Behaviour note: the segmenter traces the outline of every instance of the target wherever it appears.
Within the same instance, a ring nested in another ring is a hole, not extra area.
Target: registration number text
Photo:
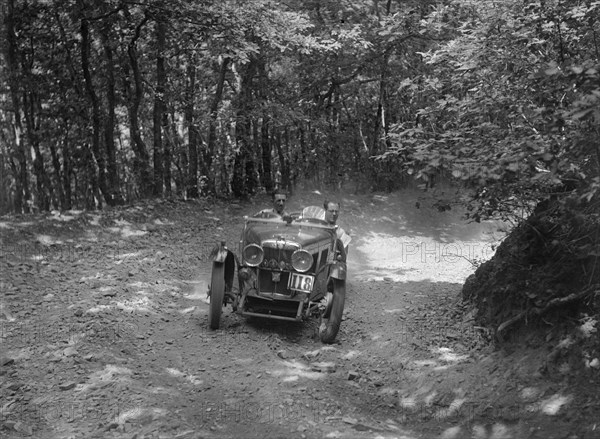
[[[312,292],[313,284],[314,280],[314,276],[298,274],[299,273],[290,273],[289,280],[288,288],[292,290],[307,292]]]

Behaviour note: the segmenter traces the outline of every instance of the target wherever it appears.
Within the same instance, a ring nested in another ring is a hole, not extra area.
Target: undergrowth
[[[489,327],[495,335],[496,341],[501,343],[517,328],[529,327],[532,331],[536,327],[556,324],[569,320],[577,320],[583,314],[597,318],[600,313],[600,269],[599,265],[600,247],[600,200],[587,201],[568,196],[562,199],[552,198],[540,202],[531,215],[513,230],[509,236],[501,243],[492,259],[482,264],[467,280],[462,291],[463,299],[476,307],[476,319],[480,325]]]

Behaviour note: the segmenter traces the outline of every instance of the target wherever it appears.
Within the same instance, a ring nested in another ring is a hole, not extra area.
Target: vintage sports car
[[[280,216],[270,212],[262,212],[252,217],[244,217],[245,222],[239,245],[239,254],[234,253],[224,242],[219,243],[211,253],[212,265],[211,284],[209,288],[209,327],[218,330],[223,305],[229,304],[241,315],[293,321],[300,321],[315,315],[320,318],[319,337],[323,343],[333,343],[339,330],[344,307],[346,287],[346,255],[343,244],[336,236],[336,226],[331,226],[323,220],[322,209],[309,205],[302,213]],[[233,287],[236,269],[239,288]]]

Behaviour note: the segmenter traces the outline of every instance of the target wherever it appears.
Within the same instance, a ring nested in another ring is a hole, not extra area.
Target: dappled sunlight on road
[[[466,360],[470,356],[466,355],[462,355],[454,353],[451,348],[441,347],[433,349],[434,352],[439,354],[439,359],[444,362],[451,363],[455,363]]]
[[[561,408],[562,407],[572,401],[572,397],[558,394],[556,394],[541,402],[540,408],[543,413],[547,415],[557,415]]]
[[[153,415],[155,415],[161,411],[156,412],[155,409],[148,409],[141,407],[135,407],[121,413],[116,417],[113,420],[114,423],[121,425],[129,421],[132,421],[141,417],[145,414],[150,413]],[[166,410],[163,410],[163,415],[166,414]]]
[[[476,265],[492,257],[496,246],[505,236],[506,225],[499,222],[469,223],[462,218],[462,212],[458,207],[449,212],[441,212],[421,202],[421,208],[414,207],[423,196],[422,192],[403,191],[403,193],[372,196],[370,201],[363,204],[347,201],[339,223],[348,230],[352,237],[349,255],[349,278],[361,281],[382,281],[389,282],[428,281],[462,283],[474,270]]]
[[[103,369],[88,375],[87,382],[75,389],[79,392],[86,392],[106,386],[109,383],[130,383],[132,372],[129,368],[108,364]]]
[[[210,264],[201,264],[195,272],[196,274],[194,279],[183,281],[188,286],[183,293],[183,295],[186,299],[193,300],[197,300],[209,304],[208,290],[210,285],[211,273],[212,268]]]
[[[174,377],[181,378],[185,379],[186,381],[195,386],[203,384],[204,381],[200,379],[196,376],[195,375],[187,374],[178,370],[179,369],[171,368],[165,368],[166,372],[170,375]]]
[[[143,236],[148,233],[147,231],[139,230],[132,229],[130,225],[126,224],[121,227],[110,227],[105,229],[113,233],[121,235],[122,238],[135,237]]]
[[[361,255],[350,255],[350,262],[356,262],[354,267],[363,269],[350,275],[359,280],[397,282],[415,281],[462,282],[474,271],[474,263],[478,260],[488,259],[493,255],[494,251],[491,243],[485,247],[479,242],[465,242],[455,241],[451,243],[442,244],[430,237],[411,238],[402,236],[392,236],[368,230],[361,238],[357,240],[352,248]]]
[[[342,358],[345,359],[349,360],[359,356],[360,354],[361,356],[361,352],[357,350],[351,350],[346,353],[347,354],[342,355]]]
[[[277,365],[278,366],[266,372],[272,376],[279,377],[284,382],[288,382],[297,381],[301,378],[312,379],[310,380],[322,379],[326,377],[326,373],[319,372],[312,370],[310,366],[301,361],[295,360],[288,361],[279,361]]]
[[[184,297],[189,300],[197,300],[209,304],[208,290],[209,284],[205,279],[199,279],[199,280],[187,282],[191,287],[189,292],[184,293]]]
[[[531,432],[526,423],[514,422],[525,420],[535,415],[558,416],[568,403],[572,402],[572,396],[555,394],[538,404],[515,401],[509,406],[490,404],[486,401],[473,396],[468,397],[462,388],[437,390],[435,385],[425,384],[411,394],[399,397],[399,404],[403,416],[423,419],[426,422],[442,425],[446,423],[451,425],[443,428],[439,436],[431,436],[443,439],[465,438],[490,439],[515,439],[528,436]],[[486,424],[479,421],[481,417],[490,419]],[[527,436],[522,435],[527,431]]]
[[[196,306],[192,306],[182,309],[178,310],[179,313],[183,315],[192,313],[197,309]]]
[[[140,256],[140,252],[132,252],[128,253],[120,253],[115,255],[116,262],[114,263],[118,265],[122,263],[126,260],[131,259],[129,260],[136,258]]]

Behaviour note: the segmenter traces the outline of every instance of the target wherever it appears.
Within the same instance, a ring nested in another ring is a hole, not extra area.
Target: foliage
[[[389,135],[393,145],[377,159],[401,158],[403,167],[427,183],[441,174],[459,181],[475,190],[470,204],[474,220],[499,216],[506,219],[523,218],[540,201],[560,192],[573,196],[572,191],[578,189],[576,198],[591,200],[597,192],[600,167],[598,149],[598,50],[594,39],[598,28],[598,4],[568,5],[561,3],[484,2],[480,3],[453,2],[431,16],[429,23],[447,17],[436,27],[441,32],[453,32],[455,36],[420,55],[433,70],[424,77],[407,78],[400,87],[413,95],[426,95],[425,104],[417,110],[415,120],[397,124]]]
[[[598,2],[475,2],[468,0],[388,2],[356,1],[285,2],[270,0],[188,2],[183,0],[37,1],[11,0],[4,10],[2,86],[1,104],[7,110],[0,126],[5,143],[1,165],[9,179],[2,196],[3,209],[93,207],[148,196],[148,186],[154,186],[154,194],[245,196],[280,185],[290,189],[301,178],[334,185],[341,179],[352,179],[370,189],[396,189],[411,177],[430,189],[441,177],[458,183],[471,190],[470,215],[475,221],[494,216],[519,221],[540,202],[560,192],[562,202],[594,199],[600,186],[598,139]]]
[[[503,244],[492,261],[485,263],[467,283],[463,292],[466,298],[478,305],[480,322],[495,326],[499,333],[516,323],[546,315],[560,306],[567,310],[589,306],[596,310],[600,279],[598,274],[600,157],[598,124],[600,120],[598,71],[600,62],[597,42],[599,3],[551,2],[514,2],[471,4],[467,14],[456,2],[447,6],[445,14],[462,18],[455,37],[421,55],[433,72],[421,81],[409,80],[403,85],[412,92],[428,95],[427,105],[420,107],[416,123],[398,124],[392,134],[393,145],[379,160],[402,157],[404,166],[416,172],[427,182],[442,173],[472,189],[473,194],[468,203],[471,219],[499,218],[514,221],[520,225]]]
[[[598,271],[598,257],[600,253],[600,218],[597,199],[590,203],[583,201],[568,205],[556,199],[539,204],[532,215],[513,230],[510,236],[503,241],[492,259],[483,263],[463,286],[463,298],[477,306],[476,318],[479,324],[493,327],[498,342],[507,341],[517,328],[524,324],[535,326],[542,323],[558,322],[566,316],[572,318],[587,312],[595,314],[600,306],[600,275]]]
[[[279,183],[289,189],[301,175],[329,185],[352,175],[377,176],[378,169],[367,157],[385,148],[385,140],[390,124],[406,116],[402,103],[388,92],[416,59],[408,41],[418,41],[413,48],[425,49],[426,40],[417,34],[418,20],[429,13],[428,1],[380,4],[368,1],[288,3],[272,0],[186,2],[181,0],[105,1],[72,0],[68,2],[11,0],[3,11],[5,40],[2,51],[7,67],[2,70],[2,103],[9,110],[0,127],[7,143],[3,165],[12,182],[3,193],[3,209],[28,210],[77,206],[96,207],[155,194],[195,196],[199,193],[244,196]]]

